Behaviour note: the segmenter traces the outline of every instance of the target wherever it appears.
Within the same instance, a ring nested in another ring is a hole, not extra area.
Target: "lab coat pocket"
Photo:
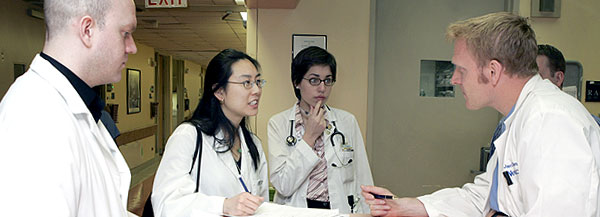
[[[352,151],[342,151],[342,157],[341,162],[340,162],[343,168],[343,182],[345,183],[349,183],[354,181],[355,179],[353,157],[354,152]]]
[[[522,200],[521,191],[521,184],[519,179],[519,175],[520,171],[517,162],[510,162],[512,163],[505,164],[502,172],[498,178],[498,182],[504,182],[499,186],[505,186],[503,194],[504,202],[503,206],[506,210],[510,210],[512,213],[506,213],[512,216],[519,216],[523,214],[523,213],[519,204],[523,204]]]

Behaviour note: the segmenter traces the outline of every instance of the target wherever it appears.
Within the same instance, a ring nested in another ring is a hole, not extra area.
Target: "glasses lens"
[[[316,78],[311,78],[310,80],[309,78],[309,83],[314,86],[316,86],[320,84],[321,80]]]
[[[243,83],[243,86],[247,89],[251,89],[253,85],[253,83],[247,80],[248,81],[244,81]]]
[[[323,81],[325,85],[330,86],[333,84],[333,79],[329,78],[328,78]]]

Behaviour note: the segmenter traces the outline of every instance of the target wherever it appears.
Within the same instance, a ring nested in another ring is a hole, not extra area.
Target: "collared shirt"
[[[498,160],[493,174],[492,185],[490,195],[490,206],[493,210],[498,211],[500,211],[498,203],[497,188],[498,190],[498,177],[497,173],[498,169]],[[496,148],[494,142],[506,129],[504,122],[513,112],[515,108],[516,104],[514,104],[507,116],[503,117],[499,123],[494,133],[494,134],[491,145],[490,154],[490,158],[494,153]]]
[[[42,52],[41,51],[40,56],[49,62],[59,71],[64,75],[71,84],[82,99],[92,115],[95,121],[98,122],[101,116],[101,112],[105,105],[104,101],[97,95],[95,91],[69,69],[65,66],[53,58]]]
[[[307,199],[315,200],[323,202],[329,202],[328,180],[327,167],[327,160],[325,159],[323,135],[320,135],[316,140],[314,144],[313,150],[319,158],[319,162],[317,164],[309,174],[309,181],[307,191]],[[302,110],[299,100],[296,104],[296,116],[295,114],[296,122],[295,126],[296,130],[297,136],[301,138],[305,132],[303,120],[301,112],[306,112]],[[330,122],[327,119],[327,110],[324,110],[324,116],[327,125]]]

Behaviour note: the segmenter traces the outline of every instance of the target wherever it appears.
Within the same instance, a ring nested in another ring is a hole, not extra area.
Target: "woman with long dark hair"
[[[198,216],[210,214],[217,215],[252,215],[268,195],[268,179],[265,155],[259,139],[248,129],[246,117],[256,115],[264,81],[258,71],[260,67],[256,60],[242,52],[227,48],[218,54],[210,61],[206,71],[203,96],[190,120],[178,126],[169,139],[154,181],[152,200],[155,216]]]

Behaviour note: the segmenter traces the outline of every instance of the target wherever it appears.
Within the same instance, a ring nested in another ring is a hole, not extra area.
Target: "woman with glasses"
[[[195,216],[216,215],[239,216],[252,215],[264,200],[268,198],[268,179],[266,159],[259,139],[248,129],[246,116],[256,116],[264,82],[259,71],[259,62],[244,53],[231,49],[226,49],[217,54],[210,62],[206,70],[203,95],[191,119],[178,126],[170,137],[168,141],[154,181],[152,199],[153,210],[156,216]]]
[[[354,116],[348,112],[330,107],[326,103],[336,80],[336,62],[334,57],[327,51],[318,47],[308,47],[297,54],[292,63],[291,72],[292,87],[298,100],[291,108],[273,116],[270,120],[268,126],[268,139],[270,174],[271,182],[277,191],[274,199],[277,203],[300,207],[334,209],[339,209],[341,213],[369,213],[369,208],[360,194],[360,185],[368,185],[373,182],[360,129]]]

